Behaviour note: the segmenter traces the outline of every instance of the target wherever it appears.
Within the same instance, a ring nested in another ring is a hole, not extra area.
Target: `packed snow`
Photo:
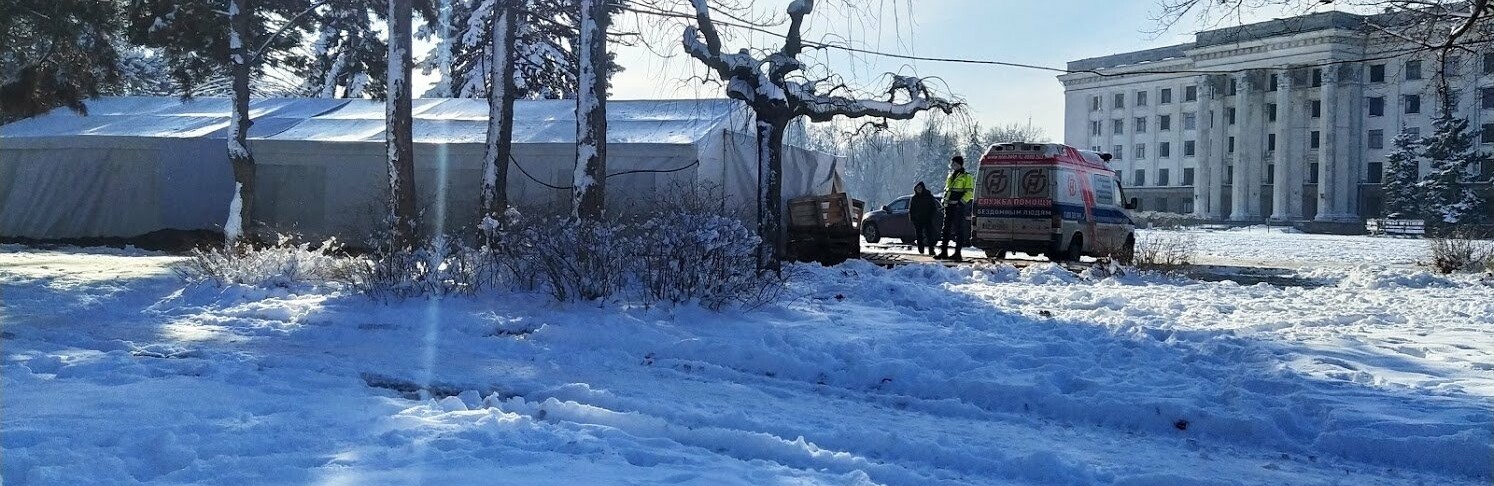
[[[1343,484],[1347,485],[1490,484],[1494,419],[1494,286],[1475,275],[1439,276],[1409,265],[1414,257],[1362,266],[1396,251],[1343,244],[1337,260],[1306,246],[1357,240],[1249,230],[1200,234],[1204,247],[1229,258],[1289,263],[1318,286],[1243,285],[1150,274],[1075,274],[1050,265],[905,266],[888,270],[858,261],[836,267],[792,266],[788,296],[762,308],[715,313],[691,306],[559,305],[534,294],[378,302],[334,287],[186,286],[171,270],[181,257],[135,251],[0,247],[3,330],[1,470],[5,484],[360,484],[472,482],[515,484]]]

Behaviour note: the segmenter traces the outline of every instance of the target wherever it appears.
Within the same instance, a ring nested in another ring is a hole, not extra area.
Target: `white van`
[[[1135,208],[1135,201],[1126,199],[1115,173],[1107,165],[1110,156],[1059,144],[1043,143],[1004,143],[991,146],[979,162],[971,244],[984,250],[993,258],[1004,258],[1006,250],[1045,255],[1052,260],[1078,261],[1081,256],[1111,257],[1129,262],[1135,247],[1135,225],[1126,210]]]

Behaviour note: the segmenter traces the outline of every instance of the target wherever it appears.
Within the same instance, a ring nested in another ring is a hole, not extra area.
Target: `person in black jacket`
[[[938,202],[931,192],[927,190],[924,182],[918,182],[915,186],[913,196],[910,201],[908,214],[914,229],[914,238],[919,254],[924,254],[924,247],[928,248],[928,254],[933,255],[935,246],[935,235],[934,224],[938,217]]]

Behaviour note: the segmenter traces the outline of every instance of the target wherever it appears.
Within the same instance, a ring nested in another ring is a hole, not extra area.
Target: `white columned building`
[[[1072,73],[1059,76],[1066,93],[1064,142],[1072,146],[1116,153],[1111,165],[1120,175],[1129,196],[1140,199],[1142,210],[1185,213],[1209,220],[1242,222],[1289,221],[1348,223],[1379,215],[1381,170],[1391,141],[1403,130],[1429,135],[1436,109],[1432,83],[1438,65],[1432,56],[1421,54],[1365,60],[1397,47],[1396,41],[1363,29],[1364,16],[1341,12],[1324,13],[1201,32],[1191,43],[1074,61],[1067,66]],[[1472,127],[1494,134],[1494,56],[1465,54],[1453,82],[1461,94],[1458,115],[1469,119]]]

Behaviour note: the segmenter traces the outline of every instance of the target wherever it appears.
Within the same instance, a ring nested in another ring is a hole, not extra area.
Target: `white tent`
[[[225,218],[234,187],[224,144],[229,112],[229,99],[102,98],[89,102],[86,117],[66,109],[0,126],[0,237],[46,239],[137,236],[160,230],[217,230]],[[379,227],[387,192],[383,104],[374,100],[260,99],[251,103],[250,147],[257,162],[255,216],[272,230],[361,241]],[[718,188],[718,196],[753,217],[757,175],[757,158],[750,110],[732,100],[610,101],[608,108],[608,211],[638,210],[661,191],[691,186]],[[454,231],[475,224],[487,122],[487,104],[481,99],[423,99],[414,101],[417,191],[421,194],[422,223],[431,231]],[[569,185],[574,168],[575,102],[560,100],[526,100],[515,103],[514,150],[508,185],[511,201],[522,210],[559,213],[569,209]],[[785,151],[784,198],[829,192],[836,166],[834,156],[789,146]]]

